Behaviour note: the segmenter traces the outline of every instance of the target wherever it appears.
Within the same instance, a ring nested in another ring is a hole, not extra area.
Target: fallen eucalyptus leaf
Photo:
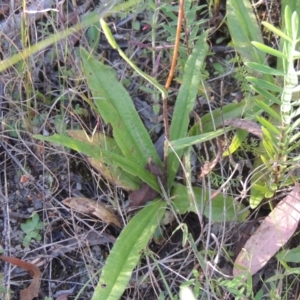
[[[233,276],[236,277],[242,273],[246,268],[252,275],[259,271],[274,255],[290,238],[294,233],[297,228],[300,218],[300,186],[295,186],[291,192],[284,198],[264,220],[256,231],[248,240],[236,259],[233,271]]]
[[[10,257],[2,255],[1,254],[0,259],[24,269],[25,270],[33,277],[31,284],[25,289],[21,290],[20,295],[20,300],[31,300],[36,297],[38,297],[40,288],[40,283],[41,273],[39,269],[35,264],[29,263],[14,257]]]

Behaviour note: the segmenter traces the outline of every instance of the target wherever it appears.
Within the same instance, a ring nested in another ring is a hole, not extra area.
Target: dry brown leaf
[[[28,288],[21,291],[20,296],[20,300],[31,300],[36,297],[38,297],[40,286],[40,281],[41,273],[39,269],[36,265],[23,261],[17,258],[2,255],[1,254],[0,259],[24,269],[33,277],[33,279],[31,283],[28,287]]]
[[[233,119],[224,120],[224,125],[227,126],[232,126],[238,128],[243,129],[254,135],[259,136],[257,137],[262,138],[262,130],[260,126],[256,122],[249,120],[243,119],[239,119],[231,118]]]
[[[145,183],[143,183],[141,188],[130,193],[130,200],[129,207],[138,207],[143,206],[147,202],[152,200],[156,198],[159,194],[147,184]]]
[[[64,204],[77,211],[84,214],[90,214],[95,216],[107,223],[110,223],[115,225],[121,228],[121,223],[118,217],[108,208],[103,204],[99,202],[92,200],[88,198],[80,197],[74,197],[70,198],[67,198],[62,201]]]
[[[133,191],[130,195],[130,202],[129,207],[137,207],[142,206],[148,202],[156,198],[159,194],[158,192],[151,188],[148,184],[144,183],[143,183],[140,189]],[[148,162],[145,168],[145,169],[149,171],[154,175],[162,180],[163,174],[162,170],[152,161],[152,158],[149,158]]]
[[[300,218],[300,187],[296,185],[293,189],[274,209],[264,220],[256,231],[248,240],[236,259],[235,263],[236,265],[233,270],[233,276],[236,277],[244,271],[237,266],[245,267],[252,275],[259,271],[290,238],[294,233],[297,228]]]

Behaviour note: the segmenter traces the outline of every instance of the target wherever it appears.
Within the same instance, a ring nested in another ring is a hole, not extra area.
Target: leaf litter
[[[236,259],[233,271],[233,276],[236,277],[244,272],[244,268],[247,270],[253,275],[266,265],[269,260],[273,257],[278,250],[286,244],[286,243],[292,236],[296,230],[300,219],[300,188],[297,184],[292,190],[273,210],[264,220],[254,234],[249,238]]]
[[[120,228],[122,227],[121,223],[118,217],[111,210],[111,209],[106,206],[98,201],[95,201],[91,199],[83,197],[70,197],[72,198],[67,198],[62,201],[65,205],[81,213],[93,215],[97,217],[106,223],[111,224],[113,224]]]

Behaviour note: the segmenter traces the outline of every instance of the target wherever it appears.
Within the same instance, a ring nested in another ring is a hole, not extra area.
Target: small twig
[[[171,67],[167,81],[165,85],[165,89],[168,90],[171,84],[174,74],[175,69],[177,62],[178,53],[180,42],[180,38],[182,22],[184,17],[184,0],[180,0],[179,7],[178,20],[177,25],[177,29],[176,33],[174,50]]]

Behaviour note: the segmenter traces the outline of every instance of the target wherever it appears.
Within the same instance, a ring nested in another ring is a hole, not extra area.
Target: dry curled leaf
[[[254,274],[260,270],[269,260],[291,237],[297,228],[300,218],[300,186],[295,186],[291,192],[284,198],[264,220],[256,231],[248,240],[236,259],[233,271],[233,276],[235,277],[242,273],[244,268],[248,270],[251,274]]]
[[[81,213],[93,215],[97,217],[103,221],[107,223],[117,225],[115,226],[121,227],[121,223],[118,217],[107,207],[103,204],[99,202],[92,200],[88,198],[80,197],[74,197],[70,198],[67,198],[62,201],[65,205]]]
[[[262,130],[260,126],[255,122],[250,120],[233,118],[232,119],[224,120],[224,126],[234,126],[232,127],[243,129],[254,135],[259,136],[257,137],[262,138]]]
[[[36,297],[38,297],[40,286],[40,281],[41,273],[39,269],[36,265],[23,261],[17,258],[2,255],[1,254],[0,259],[24,269],[33,277],[33,279],[31,283],[28,287],[28,288],[21,291],[20,294],[20,300],[31,300]]]

